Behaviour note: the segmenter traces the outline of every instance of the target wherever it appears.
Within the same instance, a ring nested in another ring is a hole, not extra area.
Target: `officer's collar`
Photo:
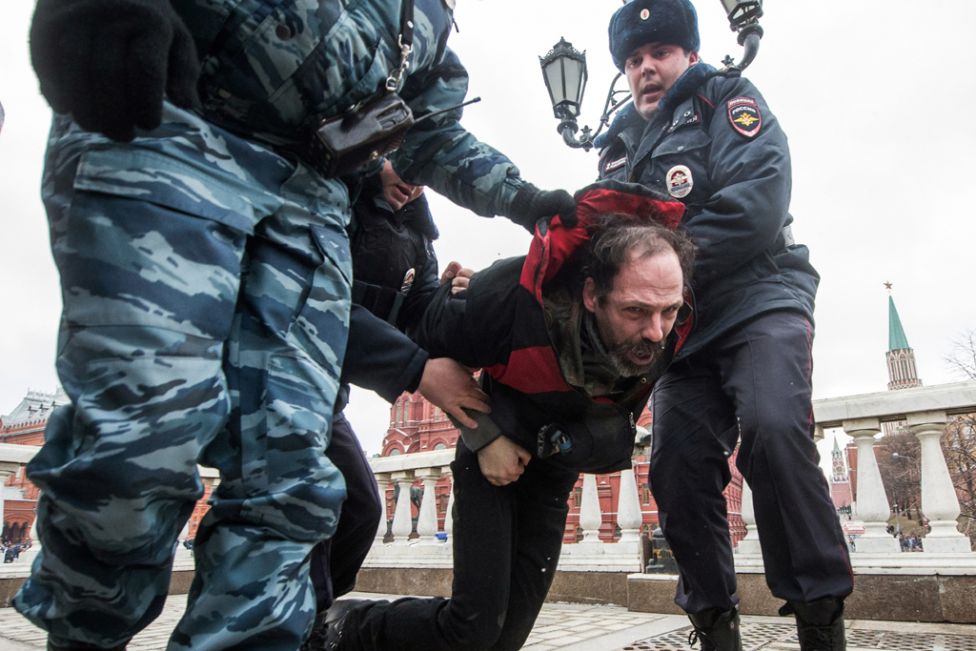
[[[720,72],[712,66],[702,61],[689,67],[676,81],[660,101],[658,107],[657,112],[668,111],[689,97],[700,85]],[[643,120],[632,101],[621,108],[606,132],[597,137],[594,141],[594,146],[601,149],[607,146],[624,131],[635,124],[637,120]]]

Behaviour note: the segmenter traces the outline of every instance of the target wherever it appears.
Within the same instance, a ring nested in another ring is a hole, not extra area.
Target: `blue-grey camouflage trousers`
[[[314,617],[315,596],[308,577],[308,552],[333,533],[346,489],[341,475],[325,456],[346,335],[351,271],[345,229],[349,212],[347,188],[169,105],[162,127],[130,144],[112,143],[59,118],[53,128],[43,186],[54,256],[61,275],[64,304],[57,359],[58,374],[73,403],[51,415],[44,447],[28,467],[28,477],[42,489],[37,521],[43,548],[13,605],[58,642],[78,641],[99,646],[123,644],[158,615],[166,595],[176,540],[203,491],[196,464],[218,467],[221,479],[195,541],[196,573],[186,613],[170,640],[169,649],[297,649]]]

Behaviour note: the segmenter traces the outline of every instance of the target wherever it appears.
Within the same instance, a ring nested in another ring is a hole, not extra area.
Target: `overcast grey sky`
[[[790,138],[793,162],[794,235],[812,249],[812,260],[822,274],[816,317],[814,388],[817,399],[886,389],[887,295],[881,283],[889,280],[925,385],[959,380],[944,362],[956,337],[976,325],[971,283],[976,232],[976,122],[969,114],[975,105],[976,5],[972,0],[856,0],[839,4],[806,0],[767,0],[762,24],[766,32],[758,57],[746,74],[759,88]],[[457,0],[456,18],[460,31],[450,38],[471,76],[470,93],[484,99],[466,110],[463,124],[480,138],[509,155],[528,180],[543,188],[579,189],[595,178],[596,154],[566,148],[557,134],[537,60],[562,36],[587,53],[590,75],[582,122],[595,126],[614,69],[607,51],[606,24],[620,0]],[[0,98],[6,110],[6,123],[0,136],[0,192],[4,214],[0,251],[0,413],[10,413],[29,388],[52,391],[57,384],[53,362],[60,297],[39,196],[41,162],[49,116],[28,63],[26,34],[33,2],[6,2],[0,29]],[[455,258],[474,268],[526,250],[528,234],[503,219],[483,220],[436,196],[431,203],[442,234],[435,248],[442,263]],[[698,0],[704,61],[717,65],[725,54],[741,55],[718,0]],[[369,453],[377,453],[389,419],[385,401],[358,390],[347,412]]]

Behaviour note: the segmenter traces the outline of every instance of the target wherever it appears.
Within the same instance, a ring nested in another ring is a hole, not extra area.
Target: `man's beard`
[[[623,377],[630,377],[642,375],[648,372],[660,358],[664,350],[664,342],[658,343],[647,340],[643,340],[637,344],[626,342],[616,345],[607,351],[612,364],[616,371]],[[641,357],[649,355],[649,361],[644,364],[637,364],[631,360],[630,353],[635,353]]]

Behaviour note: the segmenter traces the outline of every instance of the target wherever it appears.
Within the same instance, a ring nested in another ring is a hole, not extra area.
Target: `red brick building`
[[[48,418],[55,407],[69,401],[63,392],[48,393],[29,390],[24,399],[10,414],[0,417],[0,443],[39,446],[43,444],[43,434]],[[30,533],[34,520],[39,490],[26,478],[25,467],[20,467],[16,472],[9,476],[0,488],[0,496],[3,500],[3,508],[2,539],[10,543],[27,542],[30,538]]]
[[[60,389],[53,393],[28,390],[27,395],[11,413],[0,417],[0,443],[40,446],[44,443],[44,430],[51,413],[55,407],[69,403],[67,396]],[[2,514],[3,518],[2,539],[10,543],[27,542],[30,538],[31,528],[34,522],[39,491],[26,477],[25,467],[21,467],[0,486],[0,498],[3,502]],[[205,495],[197,503],[190,520],[187,537],[193,538],[200,520],[209,508],[207,502],[211,489],[210,484],[205,484]]]

